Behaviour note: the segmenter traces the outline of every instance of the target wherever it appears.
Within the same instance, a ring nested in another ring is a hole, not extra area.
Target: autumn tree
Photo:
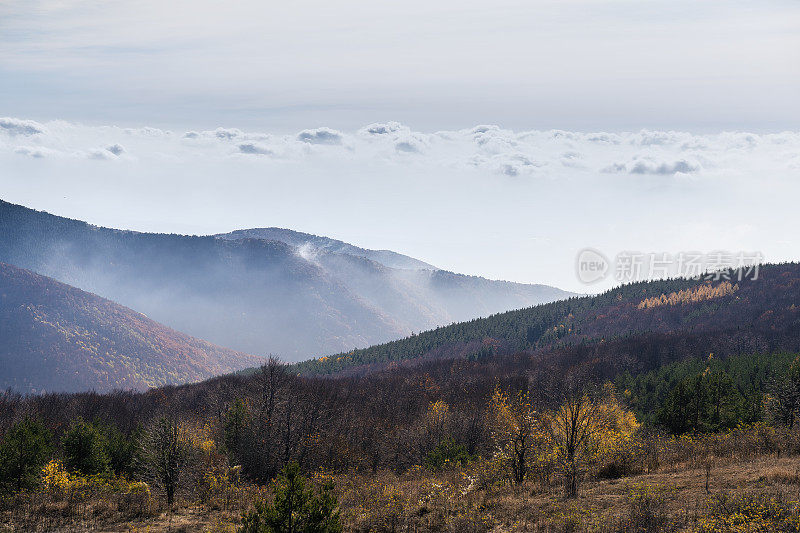
[[[607,411],[598,397],[590,388],[574,382],[565,382],[561,395],[560,406],[550,413],[544,420],[558,456],[566,495],[571,498],[577,496],[579,487],[589,456],[588,451],[599,433],[610,428],[611,424]]]
[[[439,400],[430,403],[428,409],[423,418],[421,426],[420,453],[423,457],[443,441],[450,436],[449,431],[449,427],[451,419],[451,410],[449,405],[443,400]]]
[[[534,443],[535,435],[537,428],[537,415],[534,409],[528,392],[519,390],[510,394],[502,391],[498,384],[489,403],[489,415],[492,438],[498,454],[508,466],[514,483],[522,483],[526,477],[528,456]]]

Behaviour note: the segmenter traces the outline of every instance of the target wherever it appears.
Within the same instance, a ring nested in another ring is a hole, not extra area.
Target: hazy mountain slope
[[[339,241],[284,229],[269,228],[263,229],[241,230],[217,236],[227,240],[243,238],[274,239],[294,246],[298,254],[323,268],[331,278],[335,279],[373,306],[402,324],[407,332],[425,329],[543,302],[566,298],[574,294],[548,286],[497,281],[440,270],[426,263],[389,251],[364,250]]]
[[[433,270],[437,268],[417,259],[388,250],[371,250],[362,248],[337,240],[281,228],[253,228],[233,231],[229,233],[216,235],[217,238],[236,240],[244,238],[250,238],[279,241],[297,247],[303,247],[306,254],[314,254],[319,251],[328,252],[366,258],[391,268],[406,269],[428,269]]]
[[[292,247],[280,242],[248,239],[228,241],[207,237],[139,233],[102,228],[8,204],[0,204],[0,261],[21,266],[131,307],[166,325],[224,346],[259,355],[277,353],[291,360],[317,353],[327,353],[401,336],[405,331],[332,279],[317,265],[298,256]]]
[[[437,358],[481,358],[527,351],[542,358],[591,361],[613,365],[650,358],[667,361],[692,356],[706,356],[711,352],[728,354],[775,350],[800,350],[800,264],[762,265],[758,279],[727,282],[678,279],[638,283],[624,286],[595,297],[578,297],[505,313],[435,329],[401,340],[303,363],[296,365],[301,372],[328,373],[349,369],[359,372],[391,363]]]
[[[259,364],[260,358],[225,349],[165,327],[139,313],[110,301],[23,269],[0,262],[0,389],[12,388],[24,392],[97,390],[106,391],[116,388],[140,389],[167,384],[197,381],[221,373]]]
[[[303,233],[279,232],[289,243],[261,238],[205,237],[141,233],[108,229],[0,202],[0,261],[26,268],[131,307],[170,327],[233,349],[260,355],[275,353],[291,361],[380,343],[442,324],[568,296],[566,292],[544,286],[513,284],[425,269],[393,268],[359,254],[358,249],[337,241],[315,238],[323,247],[307,244]],[[382,253],[378,256],[393,264],[416,265],[409,257]]]

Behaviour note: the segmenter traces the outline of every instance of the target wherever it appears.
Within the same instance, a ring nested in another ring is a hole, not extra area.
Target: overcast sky
[[[613,254],[620,250],[763,249],[768,259],[800,259],[800,245],[794,231],[800,220],[793,203],[800,191],[800,2],[590,0],[524,1],[286,2],[281,1],[0,1],[0,118],[0,198],[109,226],[145,230],[208,233],[253,226],[282,226],[335,237],[364,246],[395,249],[452,270],[512,280],[549,283],[580,291],[572,269],[575,252],[588,245]],[[364,125],[386,124],[386,133],[370,133]]]
[[[176,127],[243,127],[288,130],[319,126],[354,128],[376,121],[396,120],[424,130],[463,128],[489,122],[515,129],[704,129],[796,129],[800,108],[796,103],[800,77],[800,3],[796,1],[598,0],[438,0],[375,1],[371,0],[266,2],[259,0],[135,0],[7,0],[0,3],[0,98],[6,115]]]

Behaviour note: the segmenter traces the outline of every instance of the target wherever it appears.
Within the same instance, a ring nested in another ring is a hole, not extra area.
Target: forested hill
[[[25,392],[142,389],[168,384],[177,384],[202,380],[221,373],[259,364],[260,358],[225,349],[170,329],[139,313],[99,297],[26,270],[0,262],[0,388]]]
[[[399,254],[361,249],[342,242],[284,230],[246,230],[222,236],[192,236],[124,231],[99,227],[0,201],[0,261],[42,274],[133,308],[172,328],[236,350],[259,355],[276,354],[287,362],[385,342],[423,329],[566,297],[571,294],[548,286],[500,282],[433,269],[428,265]]]
[[[565,358],[581,352],[579,359],[624,359],[633,348],[642,353],[630,355],[631,364],[641,359],[646,351],[653,351],[652,357],[673,360],[701,355],[701,351],[717,349],[735,353],[776,349],[800,350],[800,264],[761,265],[758,278],[738,280],[738,273],[730,272],[731,281],[679,279],[644,282],[625,285],[597,296],[577,297],[430,330],[398,341],[303,362],[295,366],[298,372],[310,374],[361,373],[395,364],[409,364],[423,359],[454,358],[482,359],[496,355],[509,355],[523,351]]]

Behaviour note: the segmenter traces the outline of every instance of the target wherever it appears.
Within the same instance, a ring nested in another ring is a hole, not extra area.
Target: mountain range
[[[446,324],[567,297],[572,294],[549,286],[502,282],[448,272],[418,260],[391,251],[362,249],[340,241],[277,228],[253,229],[212,236],[196,236],[144,233],[105,228],[0,201],[0,262],[24,268],[129,307],[171,328],[238,351],[259,355],[274,354],[290,361],[373,345]]]

